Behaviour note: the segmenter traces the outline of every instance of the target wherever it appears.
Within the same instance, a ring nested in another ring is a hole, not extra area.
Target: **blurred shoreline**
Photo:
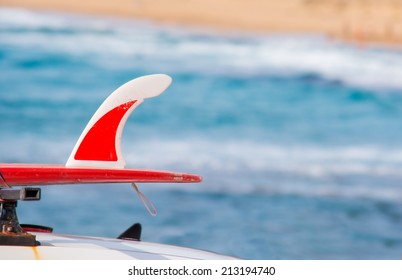
[[[314,33],[323,34],[329,37],[358,44],[358,45],[375,44],[398,47],[402,46],[402,0],[280,0],[168,0],[89,0],[85,1],[49,0],[0,0],[0,6],[7,7],[19,7],[31,9],[50,10],[89,14],[114,16],[128,18],[146,19],[162,23],[177,24],[185,26],[205,27],[226,31],[247,31],[269,33]]]

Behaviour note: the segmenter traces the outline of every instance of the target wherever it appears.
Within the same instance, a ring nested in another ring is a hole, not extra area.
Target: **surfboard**
[[[129,183],[133,182],[138,183],[192,183],[201,182],[202,178],[197,175],[173,172],[135,169],[113,169],[90,167],[66,167],[62,165],[48,165],[26,164],[0,164],[0,168],[4,181],[0,178],[0,187],[13,186],[34,186],[49,185],[72,184],[116,183]]]
[[[122,86],[115,91],[106,99],[95,113],[83,131],[65,165],[47,164],[26,164],[0,163],[0,259],[233,259],[233,258],[209,252],[160,244],[147,243],[140,240],[141,236],[141,225],[136,223],[116,239],[97,238],[52,234],[52,228],[34,225],[19,225],[16,208],[18,200],[40,200],[40,188],[27,186],[70,184],[115,183],[131,183],[148,211],[152,216],[156,216],[156,210],[152,203],[139,190],[135,183],[194,183],[199,182],[203,179],[198,175],[166,171],[125,168],[125,161],[122,154],[121,145],[122,132],[127,119],[134,109],[146,99],[159,95],[170,85],[171,79],[168,75],[158,74],[142,77],[132,80]]]
[[[121,140],[123,129],[130,114],[146,99],[160,95],[171,83],[172,79],[168,75],[162,74],[155,74],[136,78],[126,83],[114,91],[101,105],[95,113],[81,134],[65,166],[61,165],[25,164],[0,164],[0,187],[49,185],[66,184],[117,183],[190,183],[199,182],[203,179],[197,175],[174,172],[136,169],[126,169],[121,147]]]

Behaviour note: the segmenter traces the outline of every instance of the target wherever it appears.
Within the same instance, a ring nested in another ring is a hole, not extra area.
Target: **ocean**
[[[402,259],[402,52],[396,49],[343,43],[317,35],[238,33],[127,20],[6,8],[0,8],[0,161],[4,163],[65,163],[84,127],[103,100],[120,85],[141,75],[164,73],[173,77],[173,84],[159,97],[146,100],[129,118],[123,134],[123,151],[128,167],[167,170],[200,174],[204,180],[199,184],[137,184],[159,210],[156,217],[150,217],[130,184],[55,186],[42,187],[42,202],[19,202],[18,209],[20,222],[51,226],[58,233],[116,237],[134,222],[143,224],[142,240],[209,250],[246,259]]]

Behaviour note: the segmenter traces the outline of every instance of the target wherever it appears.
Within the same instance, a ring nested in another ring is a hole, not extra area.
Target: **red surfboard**
[[[85,168],[76,167],[72,168],[59,165],[13,164],[0,164],[0,169],[5,183],[0,178],[0,187],[13,186],[31,186],[69,184],[113,183],[129,183],[133,182],[140,183],[148,182],[159,183],[190,183],[201,182],[201,177],[197,175],[179,173],[173,172],[149,170],[131,169],[115,169],[97,168],[93,167]]]
[[[200,176],[196,175],[173,172],[135,169],[124,169],[125,163],[121,149],[121,138],[124,126],[128,117],[144,99],[160,95],[170,84],[172,80],[168,75],[157,74],[142,77],[132,80],[123,85],[116,90],[106,99],[95,113],[79,138],[65,166],[61,165],[21,164],[0,164],[0,187],[49,185],[66,184],[111,183],[142,183],[146,182],[169,183],[187,183],[198,182],[202,180]]]

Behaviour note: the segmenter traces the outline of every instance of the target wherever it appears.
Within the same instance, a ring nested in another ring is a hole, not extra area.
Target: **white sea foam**
[[[366,174],[402,176],[400,169],[402,165],[402,150],[371,146],[342,147],[288,146],[281,146],[272,144],[258,143],[251,141],[215,141],[187,139],[182,141],[176,140],[140,142],[132,146],[127,153],[127,159],[135,165],[144,165],[149,166],[155,163],[161,166],[189,166],[196,169],[204,168],[213,170],[228,171],[240,171],[261,172],[265,171],[291,173],[315,177],[322,177],[339,174]]]
[[[234,193],[261,193],[312,196],[364,198],[402,201],[402,189],[400,185],[402,178],[402,150],[382,147],[367,146],[359,147],[319,147],[297,146],[290,147],[250,142],[218,142],[205,140],[185,139],[178,140],[167,139],[163,141],[153,140],[134,143],[125,142],[123,148],[128,168],[156,169],[178,171],[201,174],[204,178],[203,191]],[[25,137],[11,141],[4,138],[0,149],[2,162],[30,162],[63,164],[66,160],[74,143],[75,139],[40,139]],[[194,191],[200,188],[186,188]],[[182,188],[182,185],[173,187]]]
[[[180,140],[168,139],[162,140],[149,140],[132,143],[123,138],[123,149],[128,167],[147,168],[183,168],[187,171],[200,170],[244,174],[268,173],[285,174],[292,176],[303,176],[313,178],[327,178],[333,176],[389,176],[402,178],[402,150],[376,146],[341,147],[303,146],[283,146],[266,143],[258,143],[251,141],[206,140],[189,138]],[[40,135],[34,136],[24,135],[20,138],[12,139],[3,138],[1,147],[2,161],[64,163],[76,139],[59,139],[55,137],[48,139],[39,139]],[[41,158],[36,158],[39,154]]]
[[[315,75],[323,79],[332,80],[354,86],[371,88],[378,87],[402,90],[402,52],[388,51],[366,47],[362,48],[331,41],[319,36],[240,36],[206,35],[185,29],[160,27],[142,22],[121,21],[91,17],[85,18],[69,15],[34,12],[26,10],[1,8],[0,13],[0,30],[3,30],[2,44],[20,45],[24,44],[28,47],[36,47],[43,50],[54,52],[67,53],[78,56],[91,54],[93,63],[99,64],[103,67],[130,67],[139,61],[146,65],[153,65],[172,73],[179,71],[199,72],[204,74],[212,72],[224,75],[244,76],[297,75]],[[8,29],[12,30],[17,28],[26,32],[3,33]]]
[[[344,147],[283,146],[251,142],[216,142],[204,140],[187,139],[180,141],[150,141],[138,143],[127,152],[127,161],[130,166],[142,166],[150,168],[170,169],[195,173],[199,173],[204,176],[203,191],[231,193],[258,193],[329,197],[359,198],[366,199],[402,201],[402,189],[400,185],[402,178],[402,150],[382,147],[368,146]]]

